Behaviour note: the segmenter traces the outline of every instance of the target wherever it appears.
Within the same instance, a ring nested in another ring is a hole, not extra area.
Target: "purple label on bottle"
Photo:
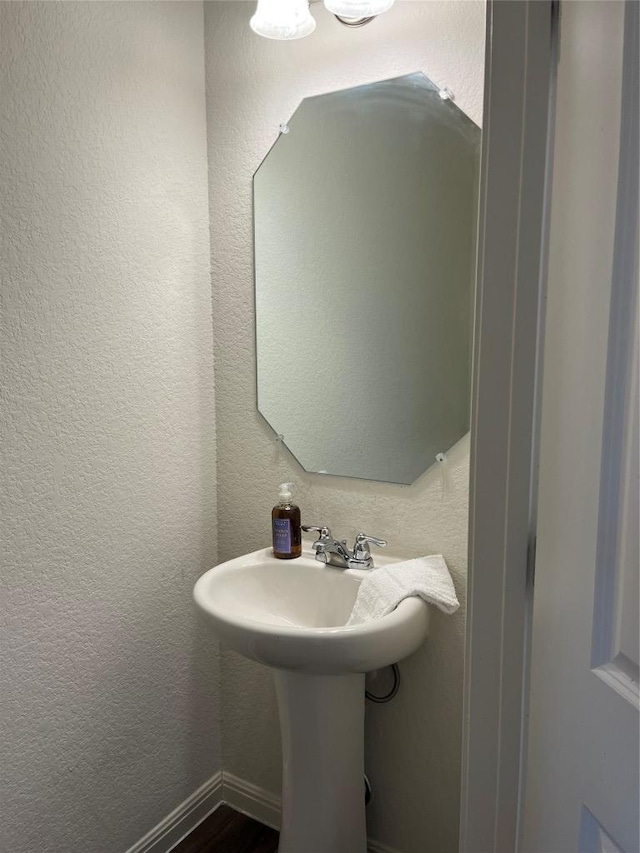
[[[291,553],[291,523],[289,519],[273,519],[273,546],[275,551],[282,553]]]

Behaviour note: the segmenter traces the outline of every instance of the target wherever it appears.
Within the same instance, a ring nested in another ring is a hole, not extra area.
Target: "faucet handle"
[[[379,547],[385,547],[388,541],[367,535],[362,532],[356,536],[353,553],[354,559],[361,560],[365,560],[370,557],[370,552],[369,543],[373,544]]]
[[[305,532],[315,532],[319,534],[319,540],[327,539],[331,539],[331,533],[330,529],[326,526],[305,525],[301,525],[302,530]]]
[[[327,548],[333,541],[330,529],[326,526],[306,525],[301,525],[303,532],[313,532],[318,534],[318,538],[312,543],[312,547],[316,554],[316,559],[326,562],[327,560],[326,554]]]

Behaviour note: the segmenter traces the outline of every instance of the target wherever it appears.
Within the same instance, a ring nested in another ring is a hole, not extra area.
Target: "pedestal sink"
[[[278,561],[267,548],[215,566],[198,580],[193,591],[196,603],[209,618],[215,634],[240,654],[274,669],[282,736],[283,762],[283,799],[279,853],[367,853],[363,785],[364,763],[364,673],[398,661],[416,651],[428,634],[429,608],[420,598],[405,599],[391,614],[359,626],[346,627],[364,571],[334,569],[315,560],[312,550],[305,548],[300,559]],[[387,556],[375,558],[378,567],[395,561]]]

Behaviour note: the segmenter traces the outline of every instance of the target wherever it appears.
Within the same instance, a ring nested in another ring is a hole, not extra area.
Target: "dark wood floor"
[[[222,804],[187,837],[174,848],[172,853],[277,853],[278,845],[278,832]]]

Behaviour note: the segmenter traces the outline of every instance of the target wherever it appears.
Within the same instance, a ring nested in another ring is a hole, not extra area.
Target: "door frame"
[[[535,550],[539,376],[541,372],[541,344],[552,153],[551,148],[559,6],[556,0],[488,0],[477,280],[472,393],[468,603],[464,694],[460,844],[461,853],[510,853],[517,849],[523,769],[528,676],[528,639]]]

